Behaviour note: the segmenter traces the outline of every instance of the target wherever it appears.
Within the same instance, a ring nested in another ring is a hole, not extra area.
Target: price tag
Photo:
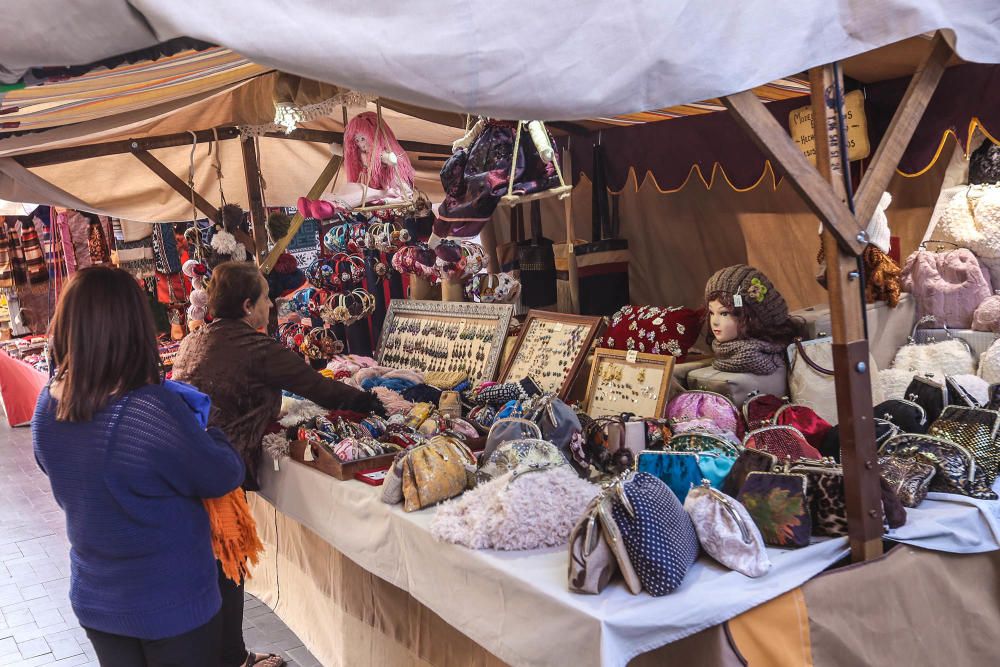
[[[633,364],[638,360],[638,352],[635,350],[629,350],[626,355],[626,360],[628,363]]]
[[[315,457],[314,457],[311,445],[306,445],[304,452],[304,461],[309,462],[315,461]]]
[[[272,459],[273,463],[273,468],[275,472],[279,472],[279,465],[277,457]]]

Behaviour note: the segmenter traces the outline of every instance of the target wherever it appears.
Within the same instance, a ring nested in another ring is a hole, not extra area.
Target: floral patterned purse
[[[747,510],[767,544],[778,547],[795,548],[809,546],[812,526],[807,490],[807,476],[800,473],[752,471],[748,474],[737,499]]]
[[[927,495],[931,481],[936,473],[934,466],[928,463],[922,462],[915,458],[904,458],[893,456],[880,456],[879,461],[882,477],[894,492],[905,507],[917,507]]]

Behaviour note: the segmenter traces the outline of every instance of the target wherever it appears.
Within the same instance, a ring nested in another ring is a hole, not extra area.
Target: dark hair
[[[50,328],[50,351],[61,393],[56,416],[58,420],[76,422],[89,421],[106,403],[142,386],[159,382],[159,359],[154,322],[147,298],[133,277],[123,270],[105,266],[94,266],[78,271],[68,283],[60,298]]]
[[[805,336],[805,323],[803,319],[798,317],[790,317],[778,326],[764,325],[751,309],[735,307],[732,293],[724,291],[716,291],[708,294],[705,302],[706,312],[706,319],[711,317],[708,311],[708,304],[716,300],[732,312],[737,322],[737,330],[740,338],[751,338],[784,345],[788,345],[796,338]],[[706,342],[710,345],[715,339],[710,326],[706,336]]]
[[[220,264],[214,268],[208,285],[209,309],[213,317],[227,319],[240,319],[245,316],[244,301],[248,299],[255,304],[264,292],[260,279],[262,275],[254,263],[229,261]]]

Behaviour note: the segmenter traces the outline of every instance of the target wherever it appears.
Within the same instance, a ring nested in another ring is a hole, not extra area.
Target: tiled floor
[[[67,667],[98,664],[92,648],[78,624],[68,601],[69,548],[62,513],[52,497],[47,478],[37,467],[32,454],[30,432],[27,428],[11,429],[0,418],[0,667],[48,665]],[[271,610],[248,594],[244,617],[245,638],[249,648],[258,652],[282,654],[291,666],[313,667],[319,664],[298,639]]]

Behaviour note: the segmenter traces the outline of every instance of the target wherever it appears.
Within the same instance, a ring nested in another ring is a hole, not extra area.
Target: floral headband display
[[[467,241],[457,242],[453,240],[442,240],[434,250],[436,257],[435,265],[439,278],[456,282],[463,282],[478,274],[487,266],[487,255],[481,245]]]
[[[509,303],[515,300],[519,294],[521,287],[520,283],[511,273],[485,274],[481,273],[473,276],[466,286],[465,290],[466,298],[477,303]]]

